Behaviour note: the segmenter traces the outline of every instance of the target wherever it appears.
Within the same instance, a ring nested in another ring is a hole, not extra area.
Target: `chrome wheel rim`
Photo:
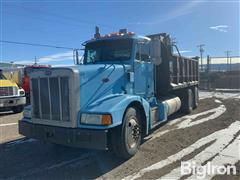
[[[139,124],[138,124],[136,119],[132,118],[131,118],[128,123],[126,128],[127,144],[129,148],[135,148],[138,144],[140,136],[140,131]]]

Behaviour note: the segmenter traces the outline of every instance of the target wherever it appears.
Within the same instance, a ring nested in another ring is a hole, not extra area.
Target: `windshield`
[[[116,61],[126,61],[130,60],[131,56],[132,46],[132,39],[124,39],[118,40],[120,39],[116,40],[106,40],[90,43],[86,45],[84,57],[84,63],[93,63],[109,61],[113,62]]]

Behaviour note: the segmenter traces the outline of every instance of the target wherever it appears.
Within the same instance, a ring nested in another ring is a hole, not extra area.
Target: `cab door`
[[[152,97],[154,93],[154,79],[153,72],[154,74],[153,65],[150,59],[150,45],[149,41],[146,42],[140,42],[136,44],[136,48],[134,64],[134,90],[135,94],[143,97],[146,98]]]

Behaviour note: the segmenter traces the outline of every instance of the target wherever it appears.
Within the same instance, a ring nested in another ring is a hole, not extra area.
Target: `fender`
[[[84,128],[105,129],[106,129],[118,126],[122,124],[122,120],[124,115],[124,113],[129,105],[134,102],[138,102],[143,106],[145,115],[146,117],[146,124],[147,130],[146,128],[146,133],[148,133],[149,126],[150,108],[149,103],[144,99],[139,96],[134,95],[122,94],[116,94],[112,95],[109,95],[102,98],[89,105],[78,113],[78,127]],[[104,114],[109,114],[109,112],[112,116],[113,124],[108,126],[88,125],[84,125],[80,123],[80,121],[81,113],[85,113]]]

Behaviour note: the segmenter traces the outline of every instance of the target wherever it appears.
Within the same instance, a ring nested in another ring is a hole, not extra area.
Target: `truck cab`
[[[1,69],[0,70],[0,110],[11,110],[15,113],[17,113],[22,112],[25,104],[26,104],[25,93],[23,89],[19,88],[17,84],[16,83],[12,81],[7,79],[4,75]]]
[[[24,113],[24,117],[19,123],[19,132],[26,136],[58,144],[77,147],[98,149],[105,150],[111,149],[118,155],[124,158],[129,158],[137,152],[143,137],[151,132],[152,129],[168,119],[168,116],[180,110],[188,113],[197,106],[198,100],[198,61],[195,59],[191,59],[173,55],[170,37],[166,33],[147,36],[137,36],[136,34],[123,29],[118,32],[101,36],[97,27],[96,32],[93,39],[89,40],[84,43],[85,48],[83,58],[81,63],[77,58],[75,66],[66,68],[50,68],[40,71],[36,71],[30,74],[31,96],[31,106],[26,107]]]

